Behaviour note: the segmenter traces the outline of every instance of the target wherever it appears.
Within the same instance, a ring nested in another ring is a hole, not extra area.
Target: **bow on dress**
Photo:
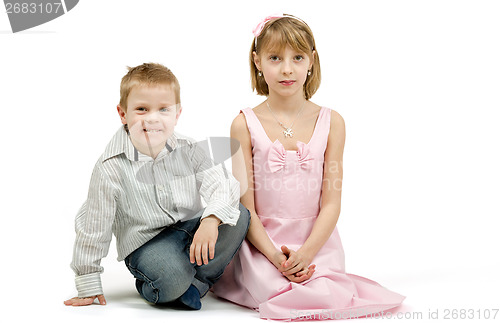
[[[284,147],[279,140],[276,140],[271,147],[268,154],[268,163],[269,167],[272,172],[276,172],[282,169],[285,165],[286,158],[287,152]],[[297,147],[298,149],[296,153],[298,161],[299,166],[303,169],[311,169],[314,158],[310,154],[310,150],[308,145],[302,142],[297,141]]]

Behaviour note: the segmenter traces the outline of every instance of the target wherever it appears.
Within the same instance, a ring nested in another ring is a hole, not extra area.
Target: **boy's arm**
[[[207,205],[201,217],[202,220],[209,216],[213,215],[219,219],[222,224],[236,225],[240,214],[239,207],[240,189],[239,184],[233,176],[223,168],[223,163],[215,165],[214,161],[209,157],[203,149],[195,144],[193,147],[191,160],[193,161],[193,166],[195,170],[196,181],[201,184],[199,191]]]
[[[112,237],[112,227],[116,211],[116,201],[115,196],[116,190],[108,178],[103,173],[97,164],[92,174],[87,200],[78,213],[75,222],[76,237],[74,246],[73,259],[71,266],[76,275],[75,280],[76,287],[80,298],[99,295],[103,294],[100,276],[103,270],[100,264],[101,259],[107,255]]]
[[[194,264],[196,262],[199,267],[203,264],[208,264],[209,260],[214,259],[215,255],[215,245],[217,241],[218,235],[218,227],[221,222],[218,218],[213,215],[209,215],[201,220],[199,227],[195,233],[192,242],[190,246],[190,262]]]

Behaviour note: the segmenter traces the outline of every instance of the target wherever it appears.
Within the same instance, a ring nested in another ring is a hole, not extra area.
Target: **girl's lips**
[[[288,86],[292,85],[296,82],[292,80],[285,80],[283,81],[278,82],[283,85]]]

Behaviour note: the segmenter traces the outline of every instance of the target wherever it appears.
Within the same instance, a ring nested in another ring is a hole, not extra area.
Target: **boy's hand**
[[[199,227],[194,236],[192,243],[190,247],[190,262],[194,263],[196,262],[199,267],[203,264],[208,264],[209,260],[214,258],[215,254],[215,246],[218,236],[218,226],[221,222],[218,218],[213,215],[210,215],[202,220]]]
[[[81,298],[75,297],[68,300],[64,302],[65,305],[70,306],[84,306],[91,305],[94,301],[96,297],[101,305],[106,305],[106,301],[104,295],[97,295],[91,297]]]

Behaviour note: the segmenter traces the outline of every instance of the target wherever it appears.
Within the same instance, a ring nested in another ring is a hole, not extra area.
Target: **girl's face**
[[[294,50],[288,45],[283,51],[275,52],[264,50],[258,56],[254,51],[254,62],[256,66],[262,73],[269,88],[269,94],[273,93],[283,96],[291,96],[300,92],[303,94],[303,87],[307,78],[307,74],[312,66],[312,62],[308,55],[302,52]],[[316,54],[313,50],[313,56]]]

